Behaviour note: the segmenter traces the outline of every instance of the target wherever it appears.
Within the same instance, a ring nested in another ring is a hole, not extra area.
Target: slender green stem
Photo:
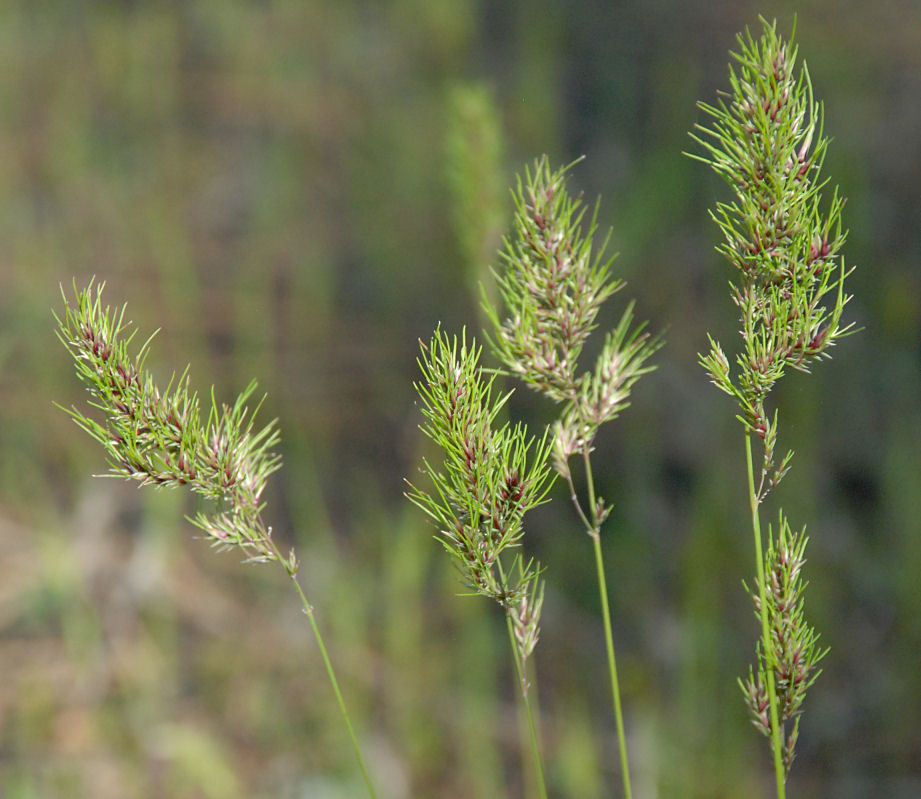
[[[605,637],[613,702],[616,724],[622,772],[624,792],[626,799],[632,798],[625,733],[613,640],[612,628],[603,562],[600,535],[599,530],[593,530],[590,534],[592,539],[598,576],[599,593],[605,630]]]
[[[570,492],[570,497],[579,517],[583,523],[587,532],[589,532],[593,529],[593,525],[586,515],[579,500],[572,478],[571,473],[567,473],[566,477]]]
[[[745,436],[748,485],[756,554],[756,570],[759,587],[759,601],[762,632],[762,653],[765,666],[765,680],[767,684],[771,727],[771,739],[778,799],[785,799],[785,768],[783,760],[783,746],[778,717],[778,708],[774,677],[775,665],[768,618],[767,592],[759,514],[758,510],[760,501],[755,491],[750,433],[746,431]]]
[[[368,794],[371,799],[376,799],[376,794],[345,704],[335,673],[316,620],[314,611],[299,583],[296,571],[280,553],[274,541],[269,537],[268,542],[269,546],[285,569],[301,600],[304,611],[309,620],[342,716],[348,732]]]
[[[589,506],[592,516],[592,527],[598,528],[598,523],[597,504],[595,495],[593,475],[590,458],[589,450],[586,446],[582,451],[587,487]]]
[[[613,639],[612,623],[602,552],[598,507],[594,489],[593,475],[588,451],[584,449],[583,454],[590,511],[593,523],[587,525],[589,535],[592,540],[596,565],[599,595],[603,618],[606,648],[618,741],[625,799],[632,799],[632,794],[626,740]],[[576,500],[577,507],[582,518],[587,521],[584,513]]]
[[[543,770],[543,766],[534,715],[530,701],[528,689],[527,678],[525,671],[526,665],[520,658],[510,617],[506,613],[506,619],[513,659],[519,684],[521,697],[526,714],[529,730],[530,742],[538,786],[539,796],[543,799],[547,799],[547,793]]]

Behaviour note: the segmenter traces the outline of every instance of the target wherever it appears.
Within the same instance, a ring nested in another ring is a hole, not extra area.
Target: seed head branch
[[[633,303],[629,304],[616,328],[608,333],[594,369],[579,374],[579,360],[585,340],[597,326],[596,319],[601,305],[624,285],[609,274],[613,256],[606,256],[608,237],[597,248],[593,240],[598,230],[598,202],[586,224],[586,208],[580,197],[571,197],[566,187],[567,166],[553,172],[546,157],[541,158],[518,179],[513,195],[516,210],[513,230],[500,254],[500,268],[494,270],[504,309],[495,308],[484,298],[484,306],[492,325],[490,340],[494,350],[507,369],[531,387],[564,406],[554,427],[553,464],[558,473],[567,478],[572,455],[590,452],[598,429],[603,423],[615,419],[629,404],[630,389],[639,377],[655,368],[646,363],[663,342],[649,334],[644,324],[634,325]]]
[[[793,761],[800,715],[807,690],[822,672],[816,667],[829,650],[818,646],[819,634],[804,620],[804,592],[806,585],[802,578],[807,538],[804,531],[792,532],[788,522],[781,511],[776,532],[769,528],[770,543],[764,559],[765,591],[772,650],[766,655],[760,642],[756,649],[757,672],[750,667],[746,681],[739,680],[753,725],[770,740],[773,732],[768,711],[767,669],[772,668],[779,711],[778,718],[782,735],[785,770],[788,774]],[[749,591],[755,607],[755,617],[761,619],[761,587],[757,580],[755,587]]]

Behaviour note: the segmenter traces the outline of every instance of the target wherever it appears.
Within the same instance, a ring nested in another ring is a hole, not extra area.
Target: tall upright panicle
[[[645,322],[634,326],[633,303],[629,302],[617,326],[607,333],[594,369],[579,372],[579,361],[585,341],[597,326],[597,317],[602,304],[625,284],[610,274],[614,256],[606,254],[609,236],[596,245],[600,202],[596,202],[591,218],[586,220],[587,208],[579,197],[571,197],[566,187],[566,173],[572,165],[553,171],[546,156],[541,158],[519,178],[513,196],[515,205],[514,234],[506,238],[495,275],[504,310],[484,300],[492,328],[489,335],[496,354],[512,374],[564,407],[555,426],[554,463],[561,476],[568,479],[568,461],[573,455],[590,452],[599,427],[628,408],[631,386],[644,374],[655,369],[646,362],[664,342],[645,331]]]
[[[777,35],[776,24],[762,20],[762,37],[756,42],[749,31],[738,36],[739,52],[730,54],[738,67],[730,67],[731,92],[714,105],[698,104],[711,119],[711,127],[695,126],[700,135],[690,134],[705,150],[706,156],[690,156],[708,164],[732,186],[734,198],[730,203],[718,202],[711,214],[723,233],[724,242],[717,248],[735,268],[736,278],[730,283],[732,299],[740,311],[742,350],[735,360],[739,370],[734,376],[720,343],[710,336],[711,351],[700,359],[715,385],[738,400],[741,422],[763,442],[764,456],[758,494],[760,499],[781,480],[789,463],[789,453],[776,468],[773,461],[778,419],[764,408],[771,389],[787,368],[808,372],[812,361],[828,356],[828,349],[854,328],[852,324],[841,325],[842,311],[850,298],[843,290],[849,271],[840,252],[847,235],[840,216],[845,202],[836,188],[826,206],[821,193],[829,181],[820,176],[829,140],[823,133],[823,107],[815,101],[807,67],[796,70],[797,47]]]
[[[828,651],[818,648],[818,635],[804,619],[802,570],[806,541],[805,532],[793,532],[781,510],[777,530],[769,529],[768,552],[763,552],[759,508],[768,493],[779,484],[791,465],[792,450],[775,464],[778,413],[766,410],[767,396],[788,367],[808,373],[812,362],[827,356],[836,341],[854,330],[852,324],[842,324],[842,312],[850,298],[843,290],[849,271],[840,252],[846,238],[841,219],[844,200],[835,188],[827,204],[821,194],[829,181],[820,176],[829,140],[823,135],[823,108],[814,98],[807,68],[796,69],[796,46],[777,35],[776,24],[762,19],[761,37],[756,41],[750,32],[738,36],[739,51],[731,54],[736,67],[730,66],[731,91],[715,105],[699,104],[712,123],[691,134],[706,154],[690,156],[708,164],[729,183],[735,196],[730,203],[719,202],[711,215],[721,229],[724,241],[717,248],[736,270],[730,293],[740,315],[742,347],[733,370],[719,342],[709,335],[710,352],[699,359],[716,386],[736,400],[745,433],[750,508],[756,555],[756,581],[750,591],[761,626],[761,638],[756,647],[756,666],[740,684],[754,724],[769,740],[773,756],[777,797],[782,799],[798,736],[800,715],[805,692],[818,676],[817,664]],[[753,462],[751,439],[761,441],[760,471]]]
[[[586,208],[579,198],[570,197],[565,185],[567,167],[553,172],[544,156],[524,172],[524,182],[519,175],[513,196],[515,205],[514,236],[506,238],[500,257],[503,266],[495,271],[496,279],[508,316],[500,321],[498,310],[488,304],[487,309],[494,328],[493,337],[495,351],[509,369],[529,385],[556,400],[573,400],[578,393],[581,381],[576,376],[577,364],[584,342],[596,326],[596,318],[603,301],[623,285],[609,276],[612,257],[605,258],[605,246],[594,249],[593,237],[597,229],[597,204],[586,235],[582,229]]]
[[[601,305],[624,284],[609,273],[613,257],[606,255],[608,238],[596,245],[599,202],[588,220],[582,198],[571,196],[566,187],[567,167],[554,171],[544,156],[518,180],[513,194],[515,209],[513,234],[506,238],[499,268],[493,270],[504,309],[496,309],[483,291],[484,305],[491,324],[490,338],[495,352],[509,372],[563,407],[553,426],[553,466],[567,482],[572,503],[593,544],[604,625],[614,713],[617,727],[625,797],[632,796],[609,607],[601,549],[601,527],[611,510],[595,492],[590,456],[599,427],[627,409],[632,385],[652,368],[647,361],[662,345],[662,339],[649,335],[644,324],[634,325],[632,301],[628,305],[616,327],[607,333],[593,369],[579,372],[579,361],[585,341],[596,327]],[[583,498],[577,491],[570,465],[573,456],[581,458],[586,484]]]

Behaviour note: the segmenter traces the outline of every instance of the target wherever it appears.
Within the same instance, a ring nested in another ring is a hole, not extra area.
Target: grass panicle
[[[765,407],[771,390],[788,368],[808,373],[813,362],[830,356],[829,349],[841,338],[855,331],[852,323],[842,323],[843,310],[850,299],[843,287],[852,267],[846,267],[841,251],[847,236],[841,218],[845,200],[835,187],[826,203],[827,180],[821,173],[829,141],[824,134],[822,105],[815,100],[806,64],[796,68],[797,47],[777,33],[777,25],[762,18],[760,38],[747,31],[739,36],[729,75],[731,89],[715,105],[699,104],[710,123],[691,134],[704,153],[690,156],[706,163],[730,185],[734,196],[731,202],[718,202],[711,215],[724,237],[717,249],[730,263],[736,275],[730,285],[732,300],[739,310],[742,345],[733,369],[720,343],[710,335],[710,351],[699,359],[715,386],[735,399],[745,434],[749,497],[756,558],[756,580],[751,593],[762,634],[756,648],[756,665],[740,683],[754,725],[768,738],[773,756],[777,797],[785,798],[785,782],[792,764],[805,692],[819,675],[816,665],[828,651],[818,648],[818,634],[804,620],[802,572],[806,535],[792,532],[781,510],[776,533],[769,528],[767,552],[763,547],[758,509],[769,492],[777,487],[791,466],[792,450],[776,463],[778,412]],[[755,467],[751,439],[761,441],[760,468]]]
[[[823,106],[814,99],[807,66],[796,71],[797,47],[777,35],[776,24],[762,19],[762,35],[756,42],[749,30],[738,38],[739,51],[731,54],[736,66],[730,68],[731,92],[721,98],[716,106],[700,103],[700,108],[711,121],[710,127],[697,125],[691,135],[705,153],[691,156],[709,165],[734,189],[732,202],[718,202],[712,214],[725,239],[717,248],[737,273],[730,285],[732,299],[740,312],[742,350],[737,356],[735,374],[720,343],[710,336],[710,352],[699,359],[716,386],[736,399],[742,424],[762,441],[764,454],[758,489],[759,501],[780,482],[790,464],[790,451],[776,466],[777,415],[768,413],[765,406],[770,391],[788,368],[809,373],[812,362],[829,357],[829,348],[855,329],[852,323],[842,324],[842,313],[850,298],[844,291],[845,278],[851,273],[840,252],[847,236],[841,216],[845,201],[835,188],[827,205],[822,193],[828,182],[821,174],[829,139],[823,134]]]
[[[466,335],[450,338],[438,328],[428,344],[422,344],[418,362],[423,377],[415,385],[423,418],[422,431],[439,448],[444,459],[436,466],[424,458],[422,470],[431,485],[431,490],[408,483],[407,497],[429,517],[437,528],[436,536],[452,559],[471,594],[490,597],[505,611],[522,698],[527,713],[532,750],[541,794],[547,795],[529,694],[527,663],[537,643],[544,590],[541,565],[521,553],[525,513],[544,502],[554,477],[548,463],[550,450],[546,438],[536,440],[522,424],[499,423],[497,419],[509,395],[497,396],[494,391],[495,375],[488,375],[479,361],[483,350],[472,340],[468,345]]]
[[[632,794],[609,605],[601,546],[601,528],[611,509],[596,493],[590,457],[600,425],[617,418],[629,405],[630,389],[641,376],[655,369],[648,361],[664,342],[660,337],[650,335],[644,323],[634,324],[634,304],[630,301],[615,328],[607,333],[593,369],[580,372],[579,362],[585,342],[598,325],[597,318],[602,304],[624,285],[610,273],[613,256],[606,255],[609,235],[596,245],[600,201],[595,203],[590,216],[580,197],[571,197],[565,184],[570,165],[554,171],[545,156],[518,178],[513,195],[515,211],[512,235],[506,237],[495,276],[503,308],[494,307],[485,288],[482,293],[491,328],[488,335],[497,357],[502,361],[507,371],[563,407],[552,427],[552,461],[555,471],[566,480],[573,505],[593,545],[603,617],[614,715],[616,722],[625,797]],[[573,458],[581,460],[586,486],[583,496],[577,491],[570,464]]]
[[[297,580],[298,562],[293,550],[283,556],[262,516],[265,504],[262,499],[268,477],[280,467],[281,458],[271,450],[281,441],[275,420],[260,428],[253,422],[262,400],[252,410],[246,405],[257,388],[253,380],[231,405],[218,405],[212,388],[207,419],[203,421],[198,394],[191,390],[188,370],[170,380],[165,390],[160,389],[145,365],[153,335],[132,356],[130,348],[136,333],[125,318],[126,306],[116,310],[102,303],[104,284],[91,284],[81,291],[74,285],[75,299],[72,305],[63,290],[64,315],[57,317],[59,338],[73,356],[77,375],[90,394],[89,405],[103,417],[100,422],[77,408],[64,409],[81,428],[102,445],[109,460],[110,475],[138,481],[141,486],[184,487],[217,505],[213,511],[200,511],[190,521],[202,530],[215,547],[242,551],[247,562],[277,562],[283,566],[299,597],[316,640],[369,795],[376,795],[313,609]]]

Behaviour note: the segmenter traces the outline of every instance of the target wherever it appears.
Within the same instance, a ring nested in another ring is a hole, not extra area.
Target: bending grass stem
[[[368,794],[371,799],[376,799],[376,794],[355,733],[335,673],[316,620],[314,611],[302,589],[297,578],[296,569],[291,567],[288,562],[280,553],[273,539],[269,537],[268,542],[269,546],[285,569],[302,603],[303,609],[309,620],[342,716],[348,732]]]
[[[774,679],[775,665],[769,625],[762,541],[758,508],[760,501],[755,491],[751,441],[751,434],[746,430],[745,435],[747,471],[750,503],[756,555],[756,571],[759,588],[759,601],[762,632],[762,661],[765,667],[765,679],[767,684],[771,727],[771,739],[777,794],[777,799],[785,799],[785,768],[783,760],[783,745],[778,718],[778,705]]]

